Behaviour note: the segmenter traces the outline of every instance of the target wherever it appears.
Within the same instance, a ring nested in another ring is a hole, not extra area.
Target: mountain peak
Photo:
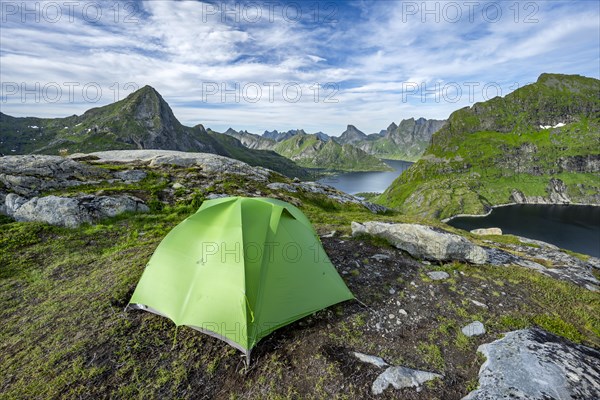
[[[367,135],[363,132],[358,129],[353,125],[349,124],[344,132],[339,137],[338,141],[343,144],[352,144],[366,139]]]

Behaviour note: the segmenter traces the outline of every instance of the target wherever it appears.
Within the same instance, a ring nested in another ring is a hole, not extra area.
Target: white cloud
[[[170,102],[178,118],[187,124],[203,123],[220,130],[232,126],[251,130],[304,128],[340,134],[349,122],[368,132],[379,131],[393,121],[411,117],[446,118],[453,110],[483,99],[482,87],[486,84],[499,84],[505,95],[514,83],[523,84],[535,80],[541,72],[576,73],[598,77],[600,4],[590,2],[542,2],[535,14],[538,23],[523,24],[527,10],[520,10],[518,22],[506,2],[503,17],[496,23],[486,22],[479,12],[471,23],[466,16],[457,23],[432,22],[432,16],[423,24],[420,14],[406,16],[406,2],[350,2],[361,9],[339,8],[336,24],[303,22],[291,23],[280,12],[254,23],[242,18],[239,22],[208,11],[208,4],[191,1],[146,1],[138,4],[137,22],[125,23],[123,12],[116,22],[108,10],[100,24],[89,24],[83,17],[57,23],[8,21],[0,31],[0,80],[4,83],[39,84],[77,82],[82,86],[95,81],[103,87],[103,97],[95,104],[86,103],[79,92],[76,102],[50,103],[29,101],[24,103],[16,96],[1,104],[3,112],[14,115],[62,116],[82,112],[91,107],[109,103],[115,99],[115,82],[121,98],[129,92],[124,86],[129,82],[152,85]],[[220,104],[220,96],[212,96],[210,105],[203,103],[203,84],[212,82],[229,86],[255,83],[264,87],[265,82],[299,83],[304,94],[298,103],[287,102],[278,91],[274,102],[269,102],[263,91],[263,101]],[[338,82],[337,103],[314,102],[314,83]],[[422,85],[432,93],[425,102],[419,93],[406,92],[413,84]],[[449,101],[454,89],[457,84],[463,91],[463,96],[455,102]],[[466,94],[471,82],[478,83],[473,100]],[[439,2],[440,9],[453,2]],[[231,10],[236,3],[226,4]],[[447,96],[436,99],[440,92]]]

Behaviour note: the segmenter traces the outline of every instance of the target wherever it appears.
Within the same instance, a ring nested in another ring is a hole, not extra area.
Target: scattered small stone
[[[176,190],[184,188],[184,187],[181,183],[177,182],[172,185],[172,188]]]
[[[329,233],[321,236],[324,238],[330,238],[335,236],[333,235],[335,235],[337,231],[334,230]]]
[[[424,260],[420,262],[424,265],[431,265],[431,262],[427,261],[428,260]]]
[[[390,319],[394,319],[395,317],[395,315],[393,314],[389,314],[388,317]]]
[[[370,257],[376,260],[379,261],[390,259],[390,256],[385,254],[376,254],[372,256]]]
[[[503,234],[501,229],[496,227],[492,227],[494,228],[482,228],[471,230],[470,233],[478,235],[501,235]]]
[[[430,271],[432,272],[427,272],[427,274],[431,279],[436,280],[441,280],[449,278],[450,276],[447,272],[441,271]]]
[[[358,352],[352,352],[353,355],[361,361],[363,362],[368,363],[381,368],[389,366],[389,364],[379,357]]]
[[[442,378],[441,375],[424,371],[415,370],[400,366],[393,366],[395,367],[390,367],[376,378],[372,385],[372,392],[374,395],[378,395],[382,393],[391,385],[397,389],[412,387],[416,387],[418,392],[422,383],[438,378]]]
[[[471,299],[471,302],[477,306],[484,308],[488,308],[489,307],[485,304],[481,302]]]
[[[417,287],[416,283],[413,281],[411,281],[410,284],[415,287]]]
[[[400,308],[399,313],[405,316],[408,315],[407,311],[403,309],[401,309]]]
[[[475,321],[465,326],[461,329],[463,334],[468,337],[477,336],[487,333],[486,332],[484,325],[479,321]]]
[[[389,290],[389,294],[392,295],[394,295],[396,292],[394,288],[390,288]]]

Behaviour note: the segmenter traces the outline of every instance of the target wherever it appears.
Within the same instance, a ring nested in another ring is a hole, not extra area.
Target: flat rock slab
[[[463,327],[461,330],[464,335],[468,337],[477,336],[485,334],[486,331],[484,325],[479,321],[475,321]]]
[[[471,230],[470,233],[478,235],[502,235],[503,233],[501,229],[499,228],[493,227],[495,228],[482,228]]]
[[[227,173],[244,175],[251,179],[260,180],[267,180],[270,174],[269,170],[261,167],[252,167],[241,161],[209,153],[199,153],[168,150],[112,150],[110,151],[97,152],[86,154],[75,154],[69,157],[74,160],[85,160],[90,162],[113,163],[144,163],[150,166],[173,165],[184,167],[200,166],[205,172],[214,173]]]
[[[466,396],[462,400],[494,400],[501,399],[524,400],[543,400],[600,399],[600,352],[594,349],[573,343],[567,340],[537,328],[508,332],[504,338],[480,346],[478,351],[484,354],[487,360],[480,369],[479,378],[480,387]]]
[[[363,223],[352,222],[351,226],[353,235],[366,234],[381,237],[387,240],[394,246],[409,253],[415,258],[439,261],[449,261],[453,260],[464,261],[474,264],[484,264],[487,260],[487,253],[483,248],[474,244],[462,236],[428,226],[416,224],[394,224],[370,221]]]
[[[372,392],[374,395],[378,395],[384,392],[390,385],[397,389],[415,387],[419,392],[421,384],[438,378],[442,379],[442,375],[434,373],[412,369],[400,366],[396,366],[388,368],[376,378],[372,385]]]
[[[430,271],[432,272],[427,272],[427,275],[433,280],[443,280],[449,278],[450,276],[447,272],[441,271]]]

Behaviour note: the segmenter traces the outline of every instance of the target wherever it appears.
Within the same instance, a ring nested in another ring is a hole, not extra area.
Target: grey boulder
[[[400,366],[396,366],[388,368],[376,378],[372,385],[372,394],[377,395],[383,393],[390,385],[397,389],[413,387],[419,391],[422,384],[428,381],[438,378],[442,379],[442,375],[424,371],[416,370]]]
[[[366,234],[385,238],[394,246],[409,253],[416,258],[440,261],[449,261],[453,260],[464,261],[474,264],[484,264],[487,260],[487,253],[482,247],[478,246],[461,236],[427,226],[416,224],[394,224],[378,222],[367,222],[363,224],[352,222],[352,235]]]
[[[56,196],[36,197],[29,200],[11,192],[5,199],[5,213],[20,222],[44,222],[50,224],[74,228],[86,223],[91,223],[102,218],[113,217],[125,212],[146,212],[150,210],[140,199],[128,195],[110,196],[93,196],[89,195],[74,197],[60,197]]]

